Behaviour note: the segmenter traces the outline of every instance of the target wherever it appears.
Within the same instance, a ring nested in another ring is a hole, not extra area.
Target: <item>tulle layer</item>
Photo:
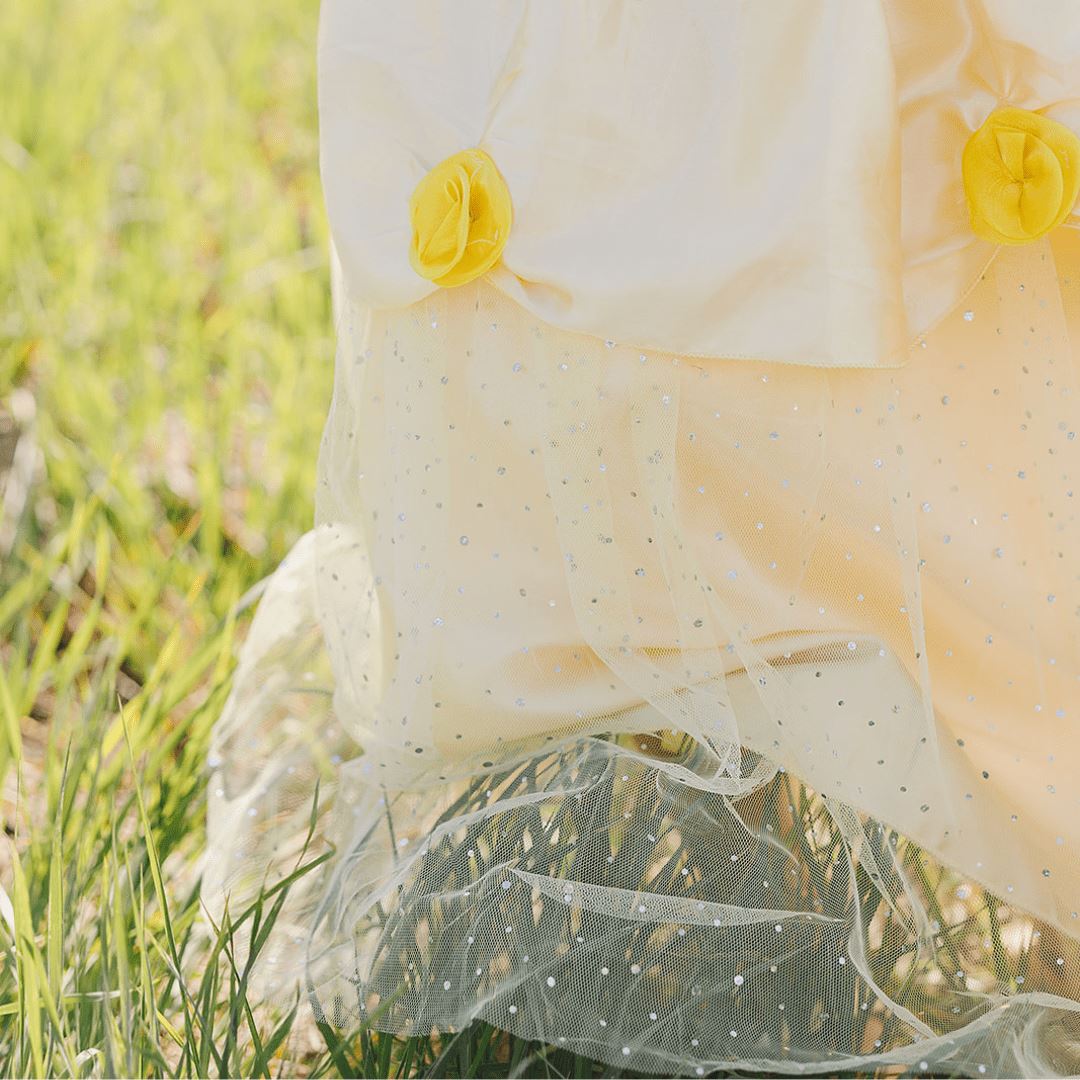
[[[404,311],[373,313],[342,304],[335,395],[320,454],[317,523],[272,579],[252,627],[213,749],[206,896],[216,913],[323,850],[333,857],[295,882],[261,969],[268,994],[304,985],[315,1010],[337,1025],[365,1022],[396,1033],[457,1030],[474,1018],[621,1066],[690,1075],[732,1065],[793,1073],[891,1065],[992,1075],[1058,1075],[1080,1070],[1078,796],[1080,792],[1080,534],[1072,488],[1080,472],[1076,363],[1069,336],[1079,317],[1078,286],[1060,266],[1079,255],[1073,236],[1002,253],[975,293],[894,371],[815,369],[738,360],[696,360],[572,334],[541,323],[484,283],[443,291]]]

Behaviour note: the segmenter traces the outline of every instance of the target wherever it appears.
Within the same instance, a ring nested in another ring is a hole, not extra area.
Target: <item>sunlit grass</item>
[[[253,5],[112,0],[11,0],[0,7],[0,586],[0,768],[7,833],[0,900],[7,948],[0,967],[0,1073],[122,1075],[213,1072],[262,1073],[287,1044],[266,1031],[261,1052],[252,1038],[221,1062],[230,1022],[226,953],[198,939],[195,860],[202,845],[204,748],[232,666],[235,601],[277,563],[310,522],[316,447],[331,388],[332,350],[325,225],[318,182],[314,71],[315,2]],[[288,1052],[316,1065],[319,1039]]]

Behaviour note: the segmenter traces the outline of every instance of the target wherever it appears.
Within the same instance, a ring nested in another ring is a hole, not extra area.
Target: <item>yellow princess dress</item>
[[[319,456],[316,524],[268,581],[212,749],[205,898],[217,918],[288,879],[287,902],[258,963],[267,995],[304,994],[321,1019],[406,1034],[457,1031],[475,1019],[622,1068],[689,1077],[735,1067],[779,1074],[883,1069],[919,1074],[1053,1076],[1080,1072],[1080,438],[1080,12],[1070,0],[544,0],[323,0],[319,55],[322,173],[332,234],[338,341],[334,397]]]

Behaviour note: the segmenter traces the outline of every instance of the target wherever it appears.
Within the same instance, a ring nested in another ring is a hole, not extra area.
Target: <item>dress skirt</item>
[[[483,278],[394,309],[364,306],[339,290],[336,384],[319,456],[316,523],[267,584],[212,748],[205,892],[215,917],[238,916],[261,890],[288,879],[288,895],[258,968],[269,997],[302,991],[322,1020],[405,1034],[448,1034],[479,1018],[514,1034],[647,1073],[690,1076],[735,1067],[793,1074],[890,1067],[968,1075],[1073,1075],[1080,1058],[1080,231],[1063,227],[1033,244],[999,248],[966,298],[911,344],[905,364],[889,368],[828,367],[664,352],[551,325]]]

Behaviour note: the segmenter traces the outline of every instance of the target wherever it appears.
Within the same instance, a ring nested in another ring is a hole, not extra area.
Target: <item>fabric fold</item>
[[[741,358],[827,367],[899,367],[908,362],[909,347],[962,304],[997,250],[971,228],[962,175],[963,147],[1001,105],[1037,113],[1080,133],[1080,45],[1062,1],[948,0],[932,4],[858,0],[788,0],[764,6],[725,0],[676,0],[675,4],[474,3],[325,0],[320,39],[321,152],[328,213],[354,303],[380,310],[400,309],[430,296],[434,286],[410,266],[409,196],[427,172],[452,155],[479,146],[505,177],[515,209],[513,230],[490,281],[545,324],[627,345],[708,360]]]
[[[320,1016],[344,1027],[364,1021],[396,1033],[457,1030],[474,1019],[644,1071],[709,1070],[736,1062],[783,1074],[902,1064],[1019,1076],[1035,1064],[1069,1074],[1080,1007],[1080,837],[1074,825],[1080,748],[1073,734],[1080,669],[1074,487],[1080,468],[1074,423],[1080,282],[1058,270],[1080,256],[1080,236],[1067,232],[1001,254],[962,310],[941,325],[900,371],[837,370],[732,360],[716,362],[635,349],[546,325],[483,280],[388,314],[343,304],[335,395],[319,458],[318,524],[264,595],[215,744],[206,897],[211,910],[241,903],[315,853],[333,854],[296,889],[260,970],[270,997],[301,985]]]

